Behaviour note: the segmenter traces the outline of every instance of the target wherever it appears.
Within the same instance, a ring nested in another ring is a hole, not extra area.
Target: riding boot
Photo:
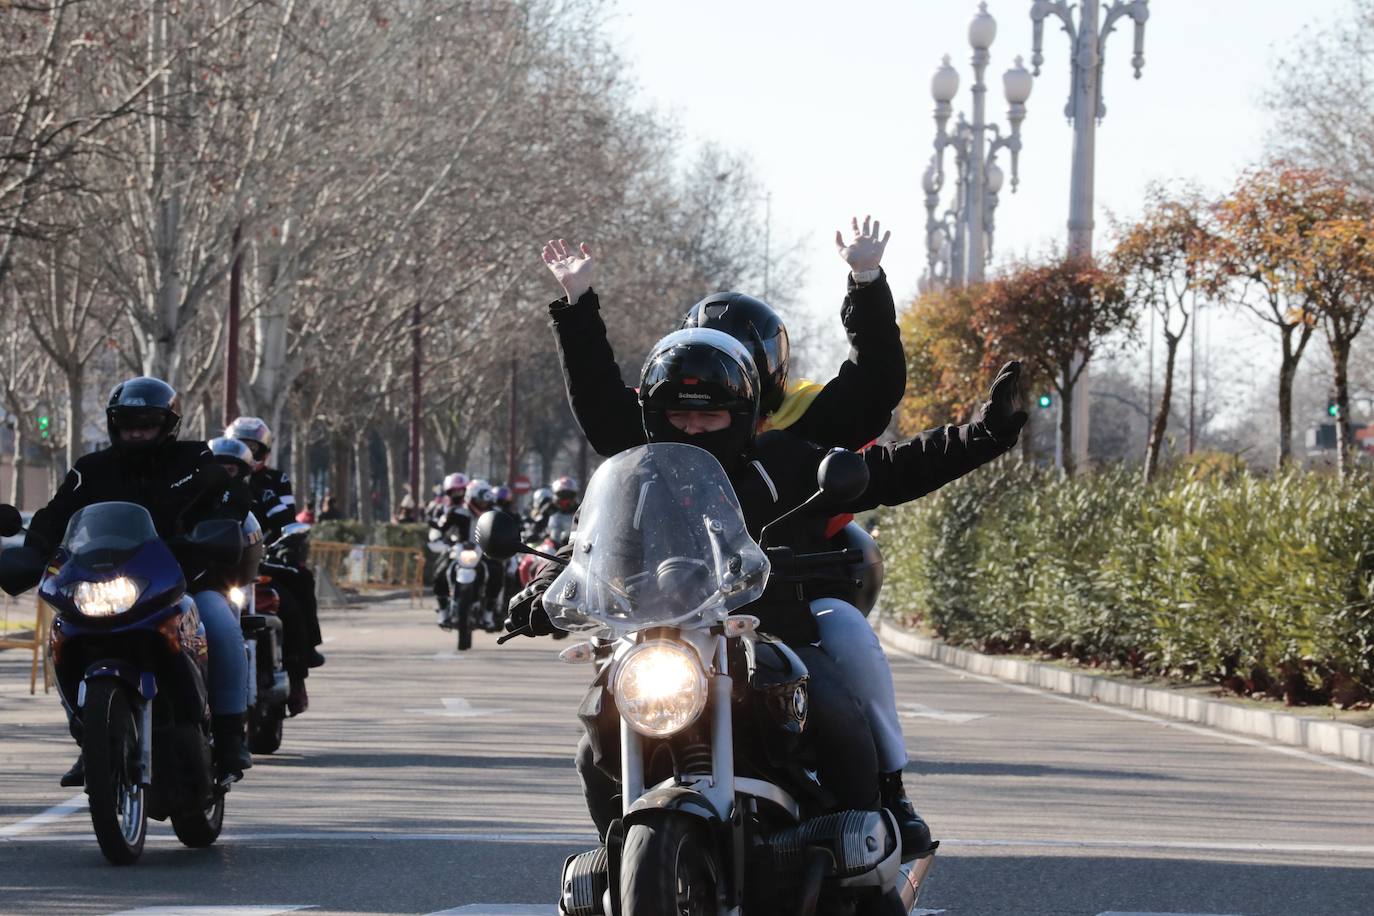
[[[900,830],[904,860],[920,856],[932,848],[932,836],[928,826],[907,797],[902,781],[902,770],[879,774],[879,788],[882,806],[895,816]]]
[[[61,776],[60,781],[60,786],[65,787],[79,787],[84,785],[85,781],[84,754],[79,754],[78,758],[68,771]]]
[[[290,689],[287,701],[287,707],[290,715],[294,717],[306,711],[309,705],[309,700],[304,676],[296,674],[289,675]]]
[[[221,775],[238,774],[252,767],[252,757],[244,742],[245,713],[233,714],[213,715],[211,724],[215,745],[216,763]]]

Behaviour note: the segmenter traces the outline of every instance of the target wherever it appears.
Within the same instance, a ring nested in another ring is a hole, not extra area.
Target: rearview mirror
[[[818,486],[828,502],[837,503],[850,502],[860,497],[866,491],[869,481],[869,471],[866,461],[860,454],[835,447],[820,463],[817,473]]]
[[[476,540],[484,553],[499,560],[507,560],[525,547],[521,539],[522,527],[520,520],[509,513],[499,510],[489,510],[481,515],[477,521],[476,532]]]
[[[0,504],[0,536],[9,537],[17,534],[23,530],[23,523],[21,514],[14,506],[6,504]]]

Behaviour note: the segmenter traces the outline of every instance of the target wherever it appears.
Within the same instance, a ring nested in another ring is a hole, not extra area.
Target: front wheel
[[[225,805],[225,793],[216,788],[214,801],[203,810],[194,810],[171,814],[172,826],[177,837],[184,845],[194,848],[206,847],[214,843],[222,829]]]
[[[123,686],[109,680],[97,679],[87,683],[84,725],[83,753],[86,766],[86,782],[91,820],[102,854],[113,864],[132,864],[141,856],[146,836],[145,792],[135,781],[140,751],[137,721]]]
[[[248,747],[253,754],[274,754],[280,747],[283,737],[283,724],[285,711],[282,707],[274,705],[265,709],[260,704],[249,711],[248,718]]]
[[[670,814],[654,821],[632,825],[625,836],[620,868],[621,913],[625,916],[713,916],[718,912],[716,868],[709,841],[697,820],[681,815]]]

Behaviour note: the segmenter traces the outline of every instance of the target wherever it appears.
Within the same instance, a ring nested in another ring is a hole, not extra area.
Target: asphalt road
[[[144,859],[129,869],[106,865],[91,834],[82,796],[56,784],[74,753],[56,695],[29,697],[23,653],[0,651],[0,914],[269,914],[308,908],[311,914],[552,914],[562,860],[593,842],[569,756],[578,736],[574,712],[590,669],[557,662],[558,642],[519,640],[498,649],[490,636],[460,657],[426,611],[399,602],[326,615],[328,664],[311,677],[312,708],[289,722],[281,752],[259,762],[229,796],[225,834],[210,850],[185,849],[162,824],[151,824]],[[893,658],[912,757],[906,784],[944,844],[917,912],[989,916],[1147,914],[1266,916],[1374,914],[1374,769],[965,675],[922,660]]]

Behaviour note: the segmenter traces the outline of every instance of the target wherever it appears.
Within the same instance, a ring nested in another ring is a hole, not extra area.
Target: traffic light
[[[45,415],[37,417],[37,425],[41,438],[48,438],[50,434],[50,418]]]
[[[1335,397],[1328,398],[1327,414],[1332,417],[1337,417],[1339,413],[1339,407]]]
[[[1053,402],[1052,396],[1048,394],[1041,394],[1038,398],[1038,406],[1042,409],[1048,409],[1052,406]]]

